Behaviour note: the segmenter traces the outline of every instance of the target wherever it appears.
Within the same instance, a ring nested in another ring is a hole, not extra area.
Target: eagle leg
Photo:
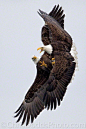
[[[56,64],[55,63],[55,62],[56,61],[52,62],[52,65]]]
[[[52,58],[52,61],[56,59],[54,58]]]
[[[47,67],[47,63],[46,65],[44,61],[43,62],[39,61],[41,62],[38,62],[42,64],[39,66],[43,66]]]
[[[40,61],[38,62],[42,64],[42,61]]]
[[[52,58],[52,65],[56,64],[55,63],[55,58]]]

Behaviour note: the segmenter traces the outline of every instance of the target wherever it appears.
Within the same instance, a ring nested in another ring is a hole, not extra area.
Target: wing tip
[[[65,14],[63,12],[65,11],[62,9],[62,5],[61,7],[58,3],[58,5],[55,5],[49,14],[50,16],[54,18],[58,23],[59,21],[59,25],[60,24],[63,29],[64,27],[64,20],[65,16],[62,16]]]

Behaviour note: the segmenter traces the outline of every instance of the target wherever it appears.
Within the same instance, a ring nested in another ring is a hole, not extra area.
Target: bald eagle
[[[29,123],[30,118],[32,123],[34,120],[34,118],[36,118],[44,108],[49,109],[56,109],[57,105],[59,106],[62,100],[67,89],[67,87],[70,82],[72,77],[75,70],[76,64],[74,57],[71,54],[71,50],[73,42],[71,37],[64,29],[64,19],[65,15],[63,13],[62,7],[57,6],[55,5],[51,12],[48,15],[47,13],[40,10],[39,10],[38,14],[42,17],[45,22],[45,24],[42,28],[42,30],[41,35],[44,46],[38,48],[37,50],[41,50],[40,52],[44,51],[44,53],[41,58],[37,58],[36,56],[32,57],[32,59],[36,65],[37,70],[37,74],[34,82],[30,88],[27,92],[24,99],[22,103],[15,113],[16,113],[15,117],[19,117],[18,118],[17,122],[19,122],[23,115],[22,124],[23,125],[26,120],[26,127]]]

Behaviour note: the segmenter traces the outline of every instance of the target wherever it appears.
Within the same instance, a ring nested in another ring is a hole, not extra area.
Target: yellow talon
[[[56,62],[52,62],[52,65],[56,64],[54,63]]]
[[[55,58],[52,58],[52,65],[56,64],[55,63]]]
[[[55,60],[55,58],[52,58],[52,60]]]
[[[40,61],[40,63],[43,63],[39,66],[43,66],[47,67],[47,63],[46,65],[43,60],[43,62]]]

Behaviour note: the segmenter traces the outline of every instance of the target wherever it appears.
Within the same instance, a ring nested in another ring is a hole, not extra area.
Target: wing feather
[[[18,117],[18,119],[17,122],[19,122],[22,117],[23,116],[23,119],[22,119],[22,124],[21,125],[23,125],[25,123],[26,120],[26,127],[29,124],[30,118],[31,117],[31,124],[34,121],[34,118],[36,118],[42,110],[44,109],[44,105],[43,102],[41,102],[41,100],[38,97],[35,97],[33,100],[33,101],[30,102],[29,103],[25,102],[25,100],[23,101],[23,103],[22,103],[23,105],[22,105],[22,108],[15,117]],[[23,114],[25,114],[23,115]],[[19,116],[19,117],[18,116]]]
[[[23,104],[21,104],[18,109],[17,109],[15,113],[19,112],[22,107]]]
[[[23,107],[20,113],[17,121],[15,122],[19,122],[24,112],[24,108]]]
[[[27,109],[24,113],[24,117],[23,118],[21,126],[22,125],[23,125],[26,119],[27,113]]]
[[[58,4],[57,6],[55,5],[51,12],[50,11],[49,16],[53,17],[61,26],[64,30],[64,20],[65,14],[62,13],[65,11],[63,11],[61,6],[60,8]],[[62,21],[61,23],[59,19],[63,20]]]
[[[71,80],[72,76],[74,72],[76,63],[75,62],[71,62],[71,61],[64,58],[64,55],[63,57],[56,55],[56,56],[60,57],[56,59],[56,58],[55,56],[56,62],[52,70],[48,80],[47,79],[47,83],[44,84],[45,89],[46,87],[46,92],[44,98],[43,98],[45,105],[45,106],[47,109],[51,109],[52,111],[53,107],[55,109],[57,105],[56,103],[58,100],[58,105],[59,107],[60,103],[63,99],[65,93],[67,89],[67,87]]]
[[[28,111],[27,115],[26,124],[26,127],[29,123],[30,117],[30,113]]]
[[[22,119],[22,124],[21,124],[22,126],[25,122],[26,120],[26,125],[28,125],[31,117],[31,124],[34,120],[34,117],[35,119],[44,108],[44,104],[43,99],[45,92],[45,90],[42,86],[46,81],[48,79],[50,72],[49,74],[49,69],[47,68],[41,67],[39,63],[37,65],[37,75],[35,80],[33,84],[30,88],[25,96],[25,98],[23,102],[20,106],[15,113],[17,114],[13,117],[18,117],[17,122],[21,121],[19,120]]]
[[[65,14],[63,14],[63,11],[61,6],[60,8],[58,4],[57,6],[55,5],[51,12],[47,15],[48,16],[52,17],[55,21],[56,19],[56,23],[57,21],[60,27],[61,26],[64,30],[64,20]],[[42,28],[41,36],[43,44],[46,45],[50,44],[51,42],[51,32],[49,26],[50,25],[44,25]],[[44,14],[46,15],[46,13]]]
[[[72,39],[70,35],[63,29],[59,23],[60,21],[61,23],[61,25],[64,20],[63,21],[64,17],[64,14],[61,19],[61,17],[59,17],[59,21],[55,21],[57,20],[55,18],[40,10],[39,9],[40,12],[39,13],[42,18],[43,18],[46,24],[45,29],[46,27],[46,25],[49,30],[49,35],[48,33],[49,37],[45,36],[43,37],[42,35],[42,39],[44,40],[42,40],[45,46],[46,43],[46,38],[49,38],[47,40],[50,39],[51,42],[50,42],[48,42],[48,44],[52,44],[50,43],[52,42],[58,41],[57,40],[68,42],[66,43],[70,44],[70,49],[72,45]],[[60,13],[62,13],[61,10],[62,9],[60,6],[60,8],[57,15],[60,16]],[[44,33],[43,30],[42,33]],[[46,31],[45,33],[47,33]]]

